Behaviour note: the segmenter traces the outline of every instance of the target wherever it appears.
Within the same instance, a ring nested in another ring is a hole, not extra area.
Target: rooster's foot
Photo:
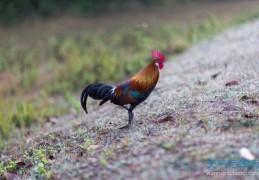
[[[130,128],[130,124],[128,124],[119,128],[121,130],[125,129],[129,129]]]

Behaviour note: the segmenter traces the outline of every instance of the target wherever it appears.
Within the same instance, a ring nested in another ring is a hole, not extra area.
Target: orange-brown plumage
[[[153,60],[150,64],[136,75],[130,79],[130,88],[133,90],[137,90],[142,93],[146,91],[150,88],[155,86],[156,85],[159,78],[159,71],[156,65],[155,64],[155,60]]]

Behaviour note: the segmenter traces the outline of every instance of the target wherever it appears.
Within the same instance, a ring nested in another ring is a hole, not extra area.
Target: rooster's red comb
[[[157,50],[153,50],[152,53],[152,57],[155,59],[159,59],[163,61],[164,63],[166,61],[166,57],[160,52]]]

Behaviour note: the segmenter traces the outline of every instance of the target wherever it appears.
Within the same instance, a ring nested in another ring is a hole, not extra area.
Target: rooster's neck
[[[135,85],[133,86],[141,86],[142,91],[145,91],[150,88],[155,86],[159,78],[159,72],[158,68],[155,64],[155,61],[153,61],[148,65],[141,71],[138,74],[131,78],[131,83]]]

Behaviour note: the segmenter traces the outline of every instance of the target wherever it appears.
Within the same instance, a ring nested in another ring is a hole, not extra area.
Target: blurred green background
[[[16,22],[21,16],[25,16],[36,15],[43,17],[51,15],[58,12],[83,13],[100,13],[104,11],[110,10],[117,11],[122,11],[128,8],[132,4],[145,7],[169,5],[176,2],[181,3],[187,3],[192,1],[190,0],[159,0],[161,1],[153,0],[73,0],[75,1],[63,0],[56,1],[50,0],[2,0],[0,3],[0,10],[1,18],[7,22],[11,23],[12,22]]]
[[[137,0],[133,1],[119,0],[77,0],[73,1],[63,0],[56,1],[46,0],[0,0],[0,139],[0,148],[11,142],[23,140],[34,130],[44,125],[49,117],[57,117],[72,113],[77,114],[82,113],[78,101],[80,92],[86,85],[99,81],[114,84],[129,77],[141,69],[149,62],[151,51],[159,48],[170,60],[174,56],[185,51],[190,45],[209,38],[229,28],[259,17],[258,1],[226,1],[164,0],[160,1],[150,0]]]

